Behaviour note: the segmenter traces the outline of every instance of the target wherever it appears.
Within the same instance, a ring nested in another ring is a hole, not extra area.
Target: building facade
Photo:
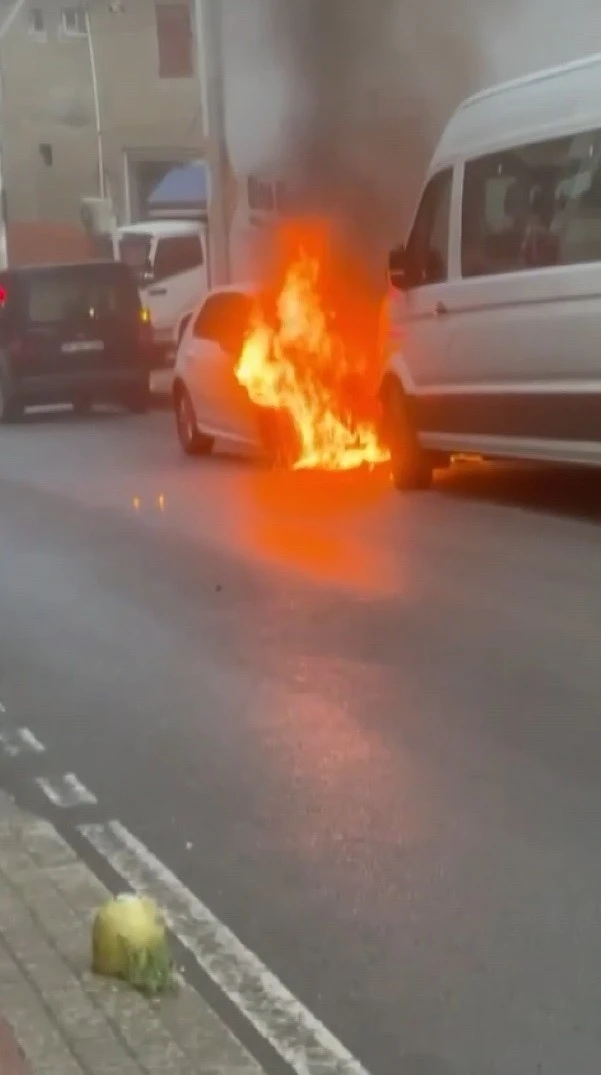
[[[88,4],[66,4],[58,0],[26,1],[0,40],[0,66],[2,81],[1,134],[0,143],[11,261],[46,259],[85,246],[88,232],[102,226],[110,205],[116,224],[144,218],[149,194],[171,167],[205,156],[205,132],[193,0],[88,0]],[[15,5],[15,0],[0,0],[0,27]]]

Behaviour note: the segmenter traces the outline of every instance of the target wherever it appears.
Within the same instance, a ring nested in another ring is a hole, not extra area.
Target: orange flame
[[[287,414],[294,424],[298,443],[298,454],[293,466],[296,470],[313,468],[330,471],[344,471],[364,466],[373,467],[388,460],[389,454],[379,441],[375,421],[354,416],[347,384],[354,376],[342,336],[334,329],[332,317],[326,313],[319,289],[320,261],[303,253],[288,269],[276,300],[275,316],[272,323],[261,309],[257,309],[243,345],[236,369],[237,379],[247,390],[251,400],[259,406]]]

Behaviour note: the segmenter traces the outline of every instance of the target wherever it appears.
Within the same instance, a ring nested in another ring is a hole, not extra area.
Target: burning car
[[[236,285],[214,289],[196,311],[181,342],[176,362],[173,395],[178,435],[185,454],[209,454],[218,438],[242,449],[261,450],[274,463],[294,469],[346,470],[385,463],[389,454],[379,441],[375,394],[371,393],[364,367],[352,355],[335,311],[329,307],[320,286],[321,262],[313,255],[300,251],[270,287]]]

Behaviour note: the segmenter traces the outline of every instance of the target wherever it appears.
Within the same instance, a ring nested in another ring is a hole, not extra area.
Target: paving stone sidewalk
[[[125,986],[97,978],[90,973],[91,922],[96,909],[110,894],[49,823],[20,810],[6,794],[0,793],[0,1075],[168,1075],[262,1075],[262,1070],[217,1016],[191,987],[184,984],[175,995],[149,1001]]]

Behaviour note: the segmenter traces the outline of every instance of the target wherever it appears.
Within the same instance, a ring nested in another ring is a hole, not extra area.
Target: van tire
[[[173,398],[177,432],[180,445],[184,453],[188,456],[198,456],[211,454],[214,444],[214,439],[200,432],[197,427],[196,418],[192,401],[188,392],[184,385],[179,382],[174,388]]]
[[[389,376],[383,383],[380,395],[382,407],[382,440],[391,453],[391,476],[394,487],[400,491],[428,490],[432,483],[434,464],[432,457],[420,448],[415,427],[411,413],[411,403],[398,379],[394,376]]]

